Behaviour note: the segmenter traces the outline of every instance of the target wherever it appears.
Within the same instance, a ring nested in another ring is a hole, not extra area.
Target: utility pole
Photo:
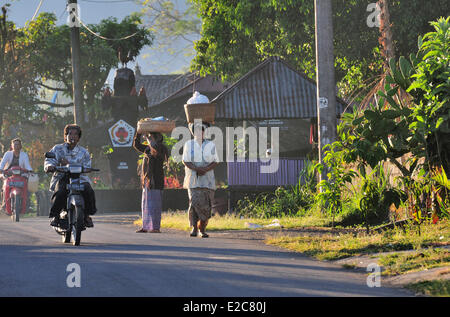
[[[336,141],[337,137],[336,95],[333,44],[332,4],[330,0],[315,0],[315,28],[316,50],[317,103],[318,135],[319,162],[323,164],[323,147]],[[319,174],[319,181],[325,178],[327,169],[326,165],[321,176]]]
[[[77,0],[68,0],[69,20],[69,25],[71,29],[71,48],[72,70],[73,94],[73,100],[74,106],[73,110],[74,114],[74,123],[78,125],[82,126],[83,122],[83,95],[81,77],[80,45],[80,34],[79,30],[80,26],[79,20],[79,14]]]

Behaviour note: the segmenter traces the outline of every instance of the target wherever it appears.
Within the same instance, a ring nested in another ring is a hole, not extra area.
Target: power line
[[[107,38],[97,33],[92,30],[85,24],[84,24],[78,16],[79,15],[75,14],[74,15],[80,24],[87,30],[95,36],[104,40],[114,41],[118,41],[128,39],[132,37],[133,37],[139,33],[139,31],[137,31],[134,33],[130,35],[120,38]]]
[[[33,21],[37,14],[43,2],[43,0],[41,0],[31,20],[32,21]]]

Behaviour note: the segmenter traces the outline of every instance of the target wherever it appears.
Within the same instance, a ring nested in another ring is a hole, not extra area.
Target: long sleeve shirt
[[[162,190],[164,187],[164,173],[163,166],[168,156],[168,151],[166,147],[161,143],[152,143],[152,146],[157,152],[156,156],[151,155],[151,151],[150,147],[141,143],[141,134],[136,134],[134,139],[133,146],[136,150],[144,154],[143,160],[140,173],[143,180],[144,181],[142,185],[147,187],[151,189],[157,189]]]
[[[10,167],[14,157],[14,155],[13,151],[7,151],[3,157],[0,163],[0,170],[4,170],[9,168]],[[31,172],[32,168],[30,164],[28,155],[25,152],[21,151],[19,155],[19,166],[23,169],[30,170]]]
[[[207,140],[205,140],[200,144],[197,140],[193,139],[186,142],[183,148],[183,154],[182,158],[183,162],[188,162],[193,164],[197,167],[205,167],[214,162],[218,163],[219,160],[214,142]],[[216,189],[214,172],[215,171],[211,170],[200,176],[193,170],[185,166],[185,177],[183,185],[184,188],[206,188],[214,190]]]
[[[74,149],[70,150],[67,143],[55,145],[55,146],[49,151],[55,153],[56,157],[54,158],[46,158],[44,162],[44,170],[47,171],[48,166],[59,166],[62,159],[66,159],[70,164],[79,164],[86,168],[91,168],[91,160],[89,152],[85,148],[78,145],[74,147]],[[50,190],[54,191],[56,184],[64,175],[65,173],[55,172],[52,177],[50,184]],[[80,179],[82,183],[86,182],[91,183],[89,177],[85,174],[81,174]]]

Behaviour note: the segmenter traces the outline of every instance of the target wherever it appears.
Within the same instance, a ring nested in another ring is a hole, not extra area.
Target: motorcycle
[[[19,222],[20,216],[26,212],[28,189],[27,191],[28,183],[28,177],[30,172],[21,168],[18,166],[14,166],[3,172],[7,176],[4,193],[5,197],[5,209],[7,214],[11,217],[14,222]]]
[[[81,237],[81,232],[85,230],[86,228],[84,224],[85,204],[82,193],[85,184],[81,183],[80,177],[82,173],[88,173],[101,170],[97,169],[91,168],[86,168],[79,164],[68,164],[64,166],[55,166],[56,171],[64,174],[69,180],[67,184],[67,189],[69,192],[67,198],[67,204],[60,214],[60,225],[54,228],[57,233],[62,236],[62,241],[65,243],[70,243],[72,239],[73,245],[78,246],[80,245]],[[48,152],[44,154],[46,158],[55,158],[55,154],[51,152]]]

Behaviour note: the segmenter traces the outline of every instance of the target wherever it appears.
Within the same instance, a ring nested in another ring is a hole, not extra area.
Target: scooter
[[[15,222],[19,222],[20,216],[26,212],[27,198],[28,190],[27,192],[29,171],[23,169],[18,166],[14,166],[3,172],[7,176],[4,193],[5,197],[5,205],[6,213],[11,216],[12,220]]]
[[[91,168],[86,168],[79,164],[68,164],[64,166],[55,166],[56,171],[64,174],[64,177],[68,177],[67,188],[69,192],[67,198],[67,207],[60,212],[60,225],[54,228],[57,233],[62,236],[62,241],[65,243],[70,243],[72,239],[72,244],[79,247],[81,240],[81,232],[86,229],[84,224],[85,204],[82,192],[84,189],[84,185],[80,180],[81,173],[88,173],[101,170],[97,169]],[[55,154],[51,152],[48,152],[44,154],[46,158],[55,158]]]

